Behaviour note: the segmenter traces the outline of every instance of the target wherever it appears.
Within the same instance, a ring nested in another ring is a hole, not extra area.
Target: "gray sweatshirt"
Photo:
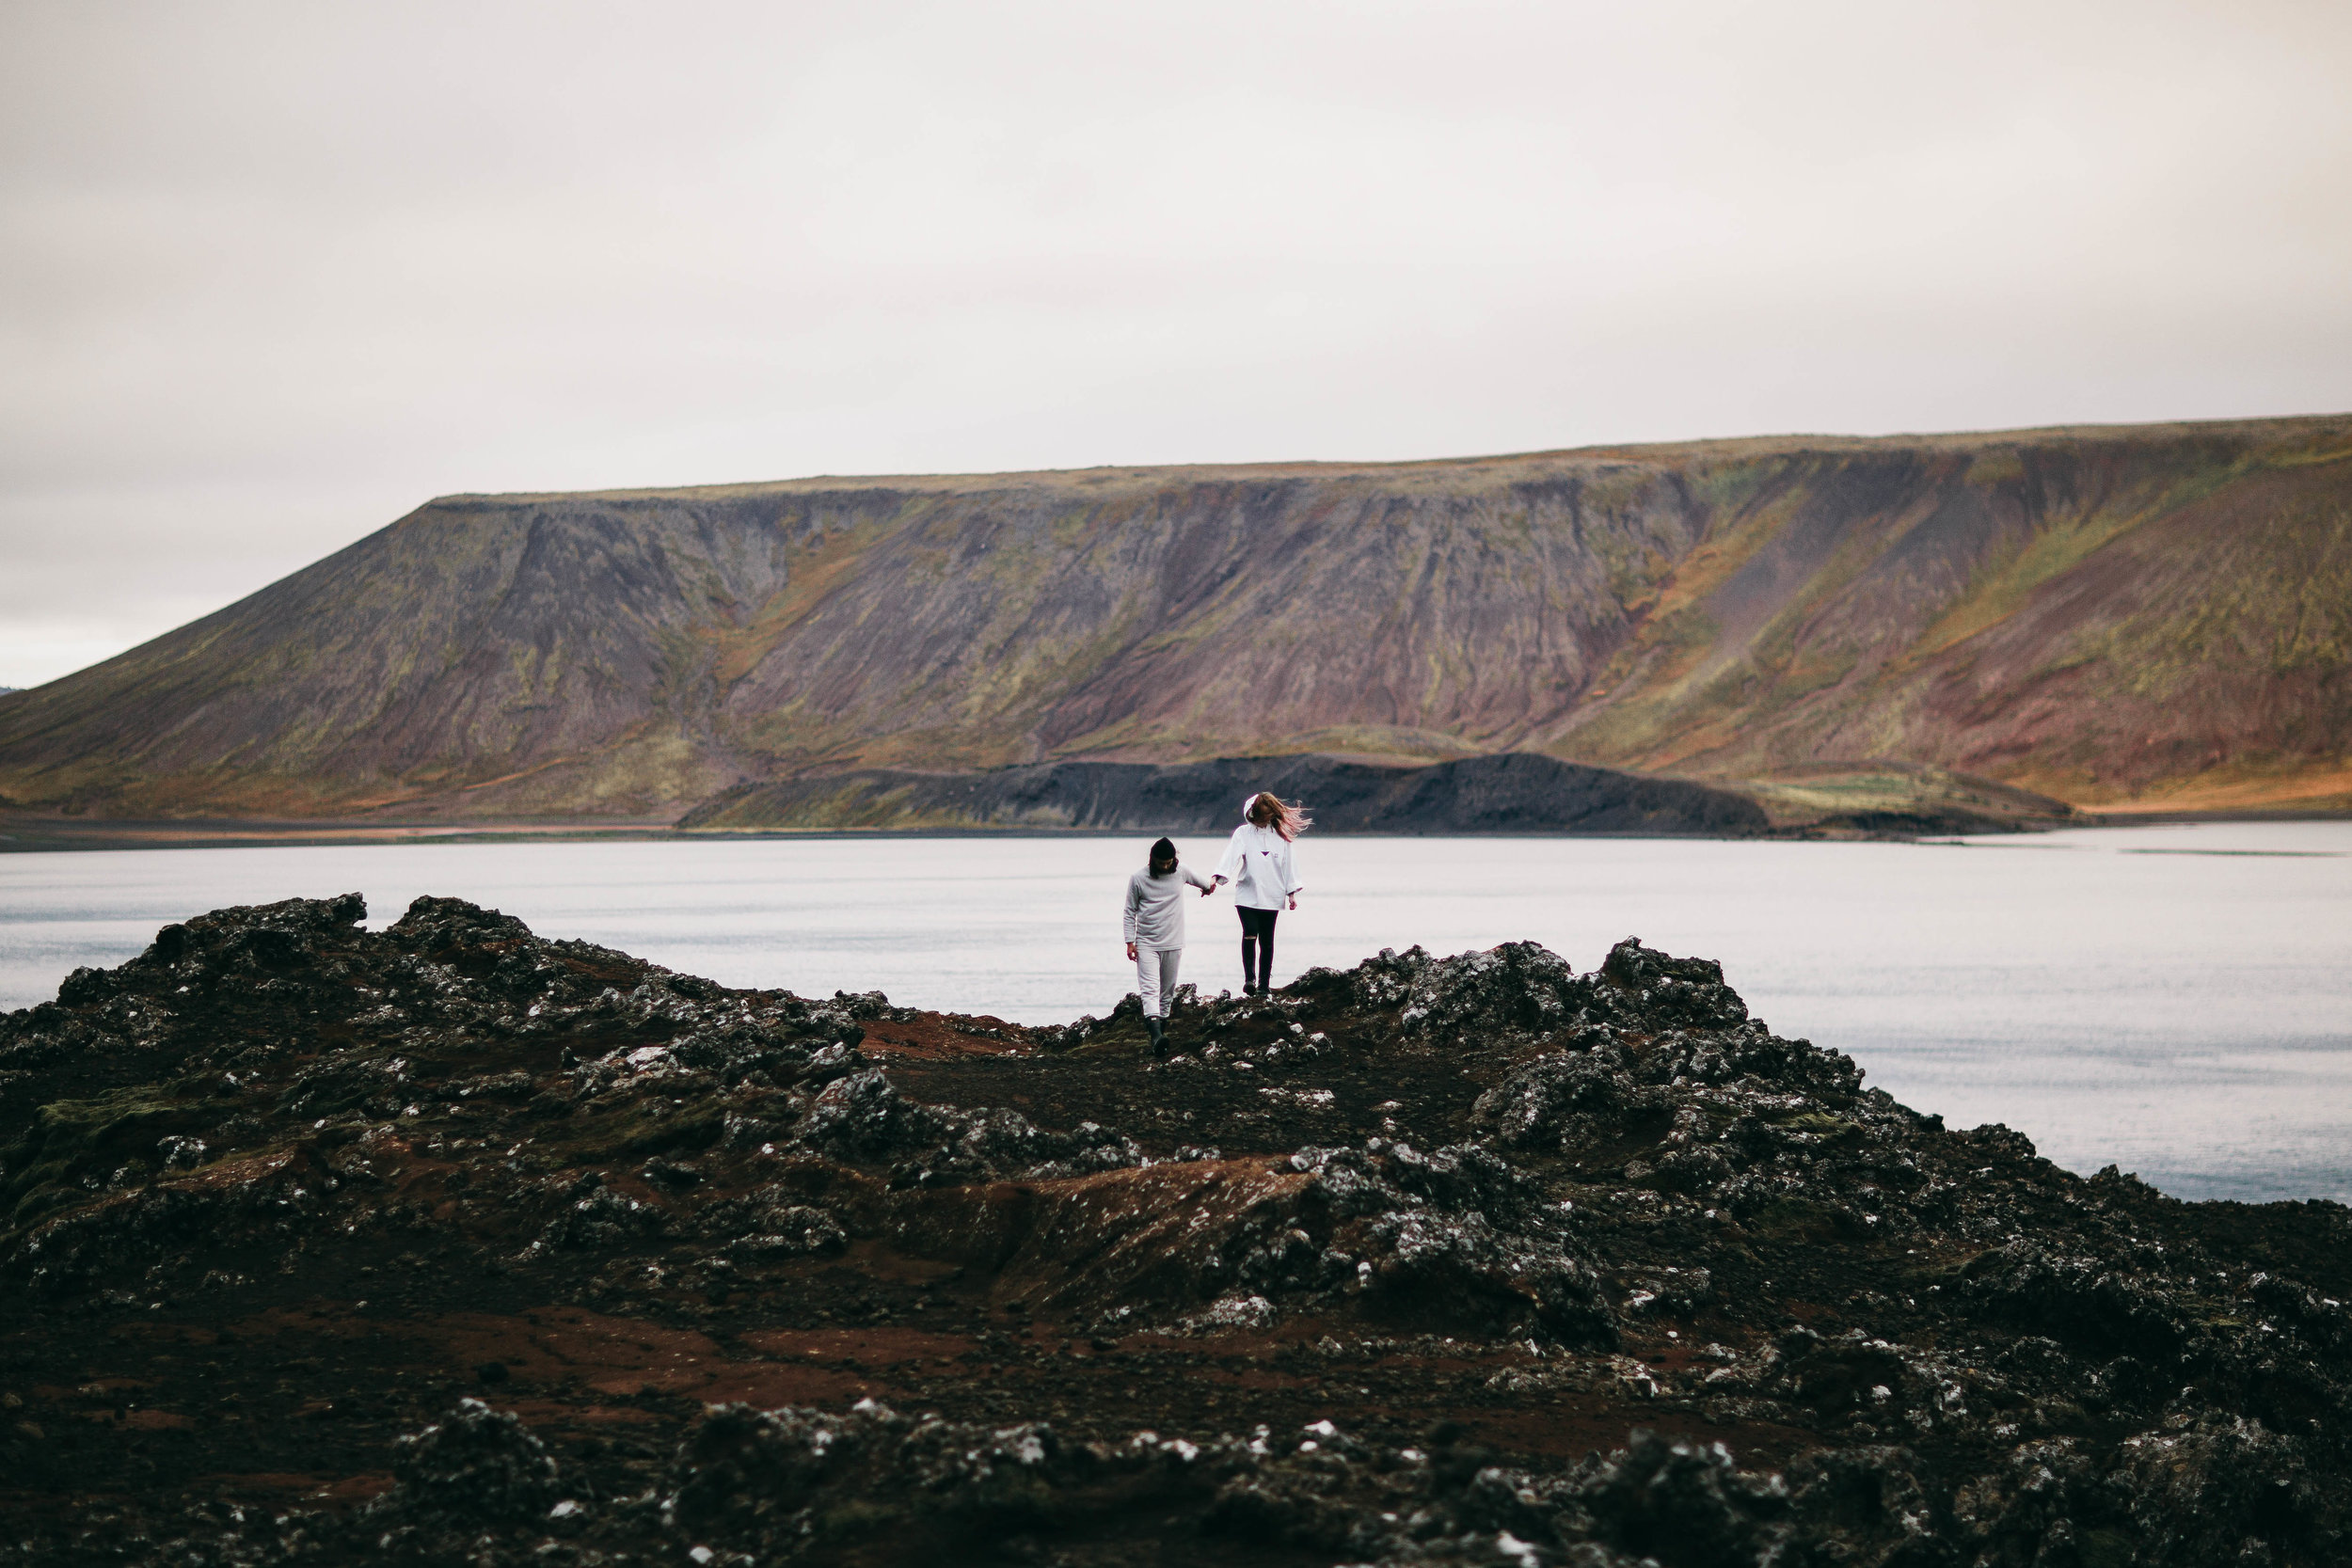
[[[1152,877],[1147,868],[1133,874],[1127,886],[1123,912],[1123,938],[1143,950],[1182,949],[1185,944],[1185,920],[1183,906],[1184,884],[1208,891],[1215,883],[1184,865],[1165,877]]]

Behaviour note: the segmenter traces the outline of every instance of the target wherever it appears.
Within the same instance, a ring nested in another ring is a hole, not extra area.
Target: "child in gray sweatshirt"
[[[1184,884],[1191,884],[1205,897],[1213,891],[1216,883],[1186,867],[1179,871],[1177,852],[1171,841],[1164,836],[1152,846],[1147,869],[1131,875],[1124,898],[1123,927],[1127,958],[1136,963],[1139,997],[1155,1057],[1166,1053],[1165,1022],[1175,987],[1185,939],[1185,921],[1181,900]]]

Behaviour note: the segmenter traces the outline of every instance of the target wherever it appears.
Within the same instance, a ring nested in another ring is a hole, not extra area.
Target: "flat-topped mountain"
[[[0,701],[0,804],[103,816],[679,814],[744,785],[860,769],[947,771],[1084,759],[1171,763],[1308,751],[1422,763],[1505,751],[1752,786],[1783,805],[1860,761],[1973,775],[2084,804],[2215,806],[2352,800],[2352,415],[2305,419],[1873,439],[1786,437],[1388,465],[1301,464],[783,483],[663,491],[446,498],[228,608],[91,669]]]

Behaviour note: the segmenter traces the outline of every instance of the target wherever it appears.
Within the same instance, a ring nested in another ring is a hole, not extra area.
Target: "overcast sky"
[[[1970,4],[1093,4],[388,5],[8,0],[0,36],[0,686],[51,679],[241,595],[444,493],[1122,463],[1436,456],[1740,433],[1932,430],[2352,409],[2352,7],[2342,0]]]

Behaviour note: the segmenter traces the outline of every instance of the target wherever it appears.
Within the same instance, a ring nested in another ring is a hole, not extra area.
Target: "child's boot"
[[[1165,1024],[1163,1019],[1157,1016],[1147,1017],[1152,1053],[1155,1058],[1164,1058],[1166,1053]]]

